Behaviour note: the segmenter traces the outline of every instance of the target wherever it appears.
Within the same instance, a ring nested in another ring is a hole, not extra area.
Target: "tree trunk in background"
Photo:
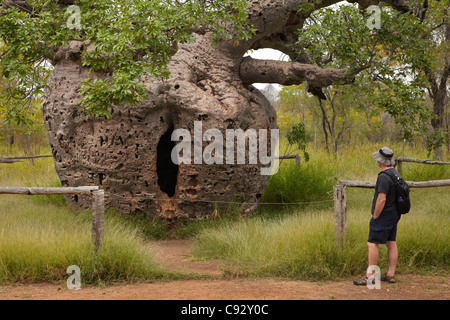
[[[427,76],[430,83],[430,93],[433,103],[433,111],[436,116],[437,117],[431,120],[431,124],[434,130],[445,132],[445,111],[448,100],[447,90],[448,84],[448,80],[450,76],[450,52],[444,52],[442,69],[435,71],[427,70]],[[443,161],[443,146],[441,145],[433,149],[433,159],[436,160]],[[450,26],[445,25],[443,26],[444,41],[448,44],[450,44]]]
[[[431,123],[434,130],[439,130],[444,131],[444,117],[445,97],[445,91],[443,92],[439,92],[438,98],[434,100],[434,102],[433,109],[435,114],[437,115],[437,118],[431,120]],[[441,145],[433,149],[433,160],[436,160],[443,161],[443,146]]]

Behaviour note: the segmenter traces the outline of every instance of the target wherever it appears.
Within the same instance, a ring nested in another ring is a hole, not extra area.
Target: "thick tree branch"
[[[241,61],[240,72],[240,76],[242,81],[247,84],[256,83],[277,83],[283,85],[293,85],[300,84],[307,80],[309,85],[318,88],[326,87],[339,81],[352,82],[352,76],[349,76],[348,69],[343,69],[329,68],[323,69],[317,66],[309,64],[305,64],[297,62],[289,62],[270,60],[264,60],[254,59],[250,57],[246,57]]]

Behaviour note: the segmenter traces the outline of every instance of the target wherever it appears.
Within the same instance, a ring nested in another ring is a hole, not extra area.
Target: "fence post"
[[[401,176],[403,175],[402,162],[401,160],[396,160],[396,169],[397,171],[400,175]]]
[[[299,154],[294,155],[296,156],[295,158],[295,162],[297,166],[300,166],[301,164],[301,159]]]
[[[92,233],[92,242],[95,249],[97,252],[101,247],[101,245],[104,227],[104,190],[92,190],[93,204],[93,210]]]
[[[334,203],[335,225],[335,229],[336,239],[338,247],[342,247],[345,239],[346,233],[346,200],[345,185],[336,185],[333,187],[334,197]]]

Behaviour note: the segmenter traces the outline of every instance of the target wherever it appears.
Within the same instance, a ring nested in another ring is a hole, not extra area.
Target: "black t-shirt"
[[[373,215],[379,191],[386,194],[386,200],[385,205],[380,215],[377,219],[372,218],[370,224],[371,230],[377,231],[391,228],[397,223],[400,218],[396,205],[395,192],[394,186],[392,180],[387,173],[383,173],[383,170],[378,176],[375,188],[375,192],[372,205],[372,215]],[[390,168],[385,171],[391,171],[399,176],[398,172],[394,168]]]

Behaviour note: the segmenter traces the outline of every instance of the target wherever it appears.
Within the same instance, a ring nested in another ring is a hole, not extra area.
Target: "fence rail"
[[[22,162],[18,160],[21,160],[31,159],[42,158],[53,157],[53,155],[34,155],[30,156],[24,156],[10,157],[0,158],[0,163],[9,163]]]
[[[283,155],[275,156],[276,159],[295,159],[295,162],[297,166],[300,166],[301,162],[301,158],[299,154],[286,154],[288,155]]]
[[[397,171],[398,171],[400,175],[402,175],[403,167],[403,162],[410,162],[426,164],[435,165],[450,165],[450,162],[437,161],[431,160],[420,159],[405,157],[396,157],[395,160]]]
[[[411,188],[426,188],[433,187],[446,186],[450,185],[450,179],[445,179],[443,180],[439,180],[421,181],[417,182],[413,181],[406,181],[407,185]],[[375,188],[375,183],[372,183],[364,181],[342,180],[338,182],[338,184],[350,187],[369,188]]]
[[[53,157],[53,155],[31,155],[33,156],[28,156],[8,157],[0,158],[0,163],[8,163],[21,162],[17,160],[33,159],[49,157]],[[283,155],[275,156],[275,158],[280,159],[295,159],[296,166],[301,164],[301,158],[299,154],[286,154],[288,155]]]
[[[346,235],[346,219],[347,213],[346,194],[345,189],[346,187],[369,188],[375,188],[375,183],[368,182],[364,181],[342,180],[338,182],[338,185],[333,186],[334,198],[335,231],[336,239],[339,248],[343,245]],[[444,179],[446,180],[441,180],[421,181],[417,182],[413,181],[406,181],[407,185],[411,188],[424,188],[437,187],[450,186],[450,179]]]
[[[4,163],[9,164],[18,162],[22,162],[23,161],[16,160],[12,160],[5,158],[0,158],[0,163]]]
[[[0,187],[0,194],[10,194],[33,195],[70,195],[74,194],[81,195],[91,195],[92,197],[93,216],[92,225],[92,243],[96,251],[100,249],[103,235],[104,225],[104,190],[96,186],[68,187],[24,187],[6,186],[4,187]]]

